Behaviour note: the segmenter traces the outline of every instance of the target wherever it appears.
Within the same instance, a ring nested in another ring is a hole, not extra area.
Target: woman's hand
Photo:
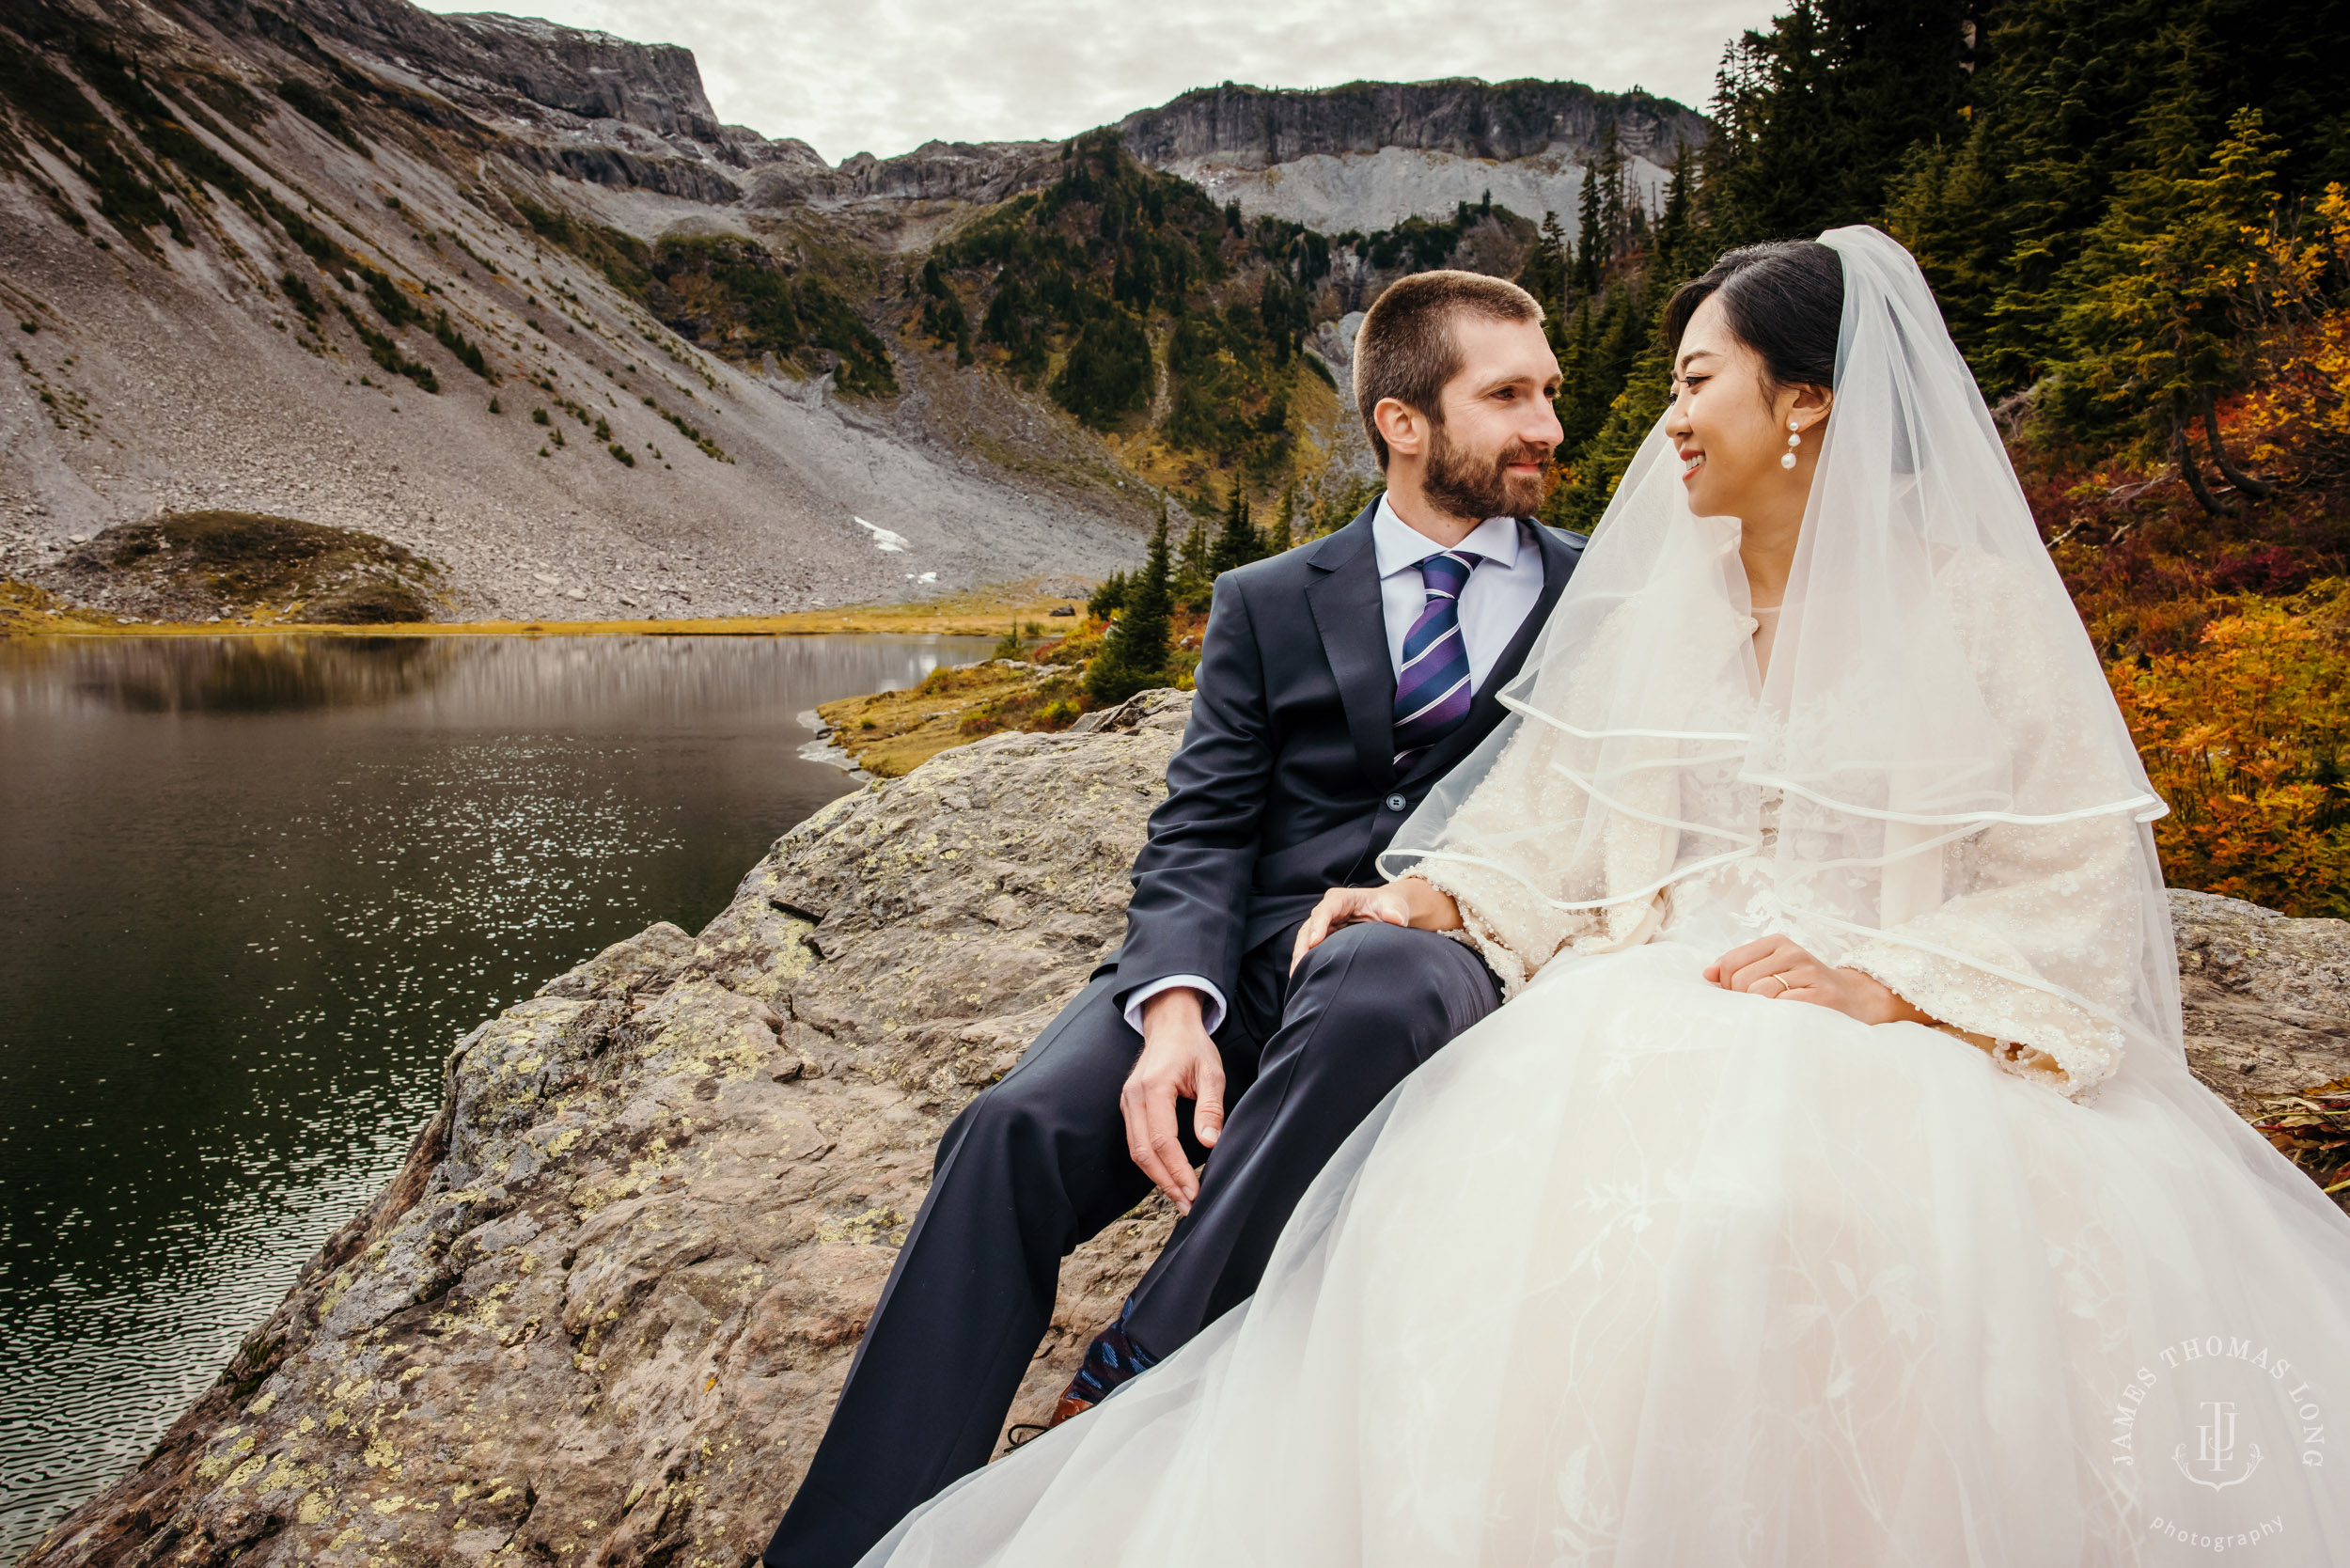
[[[1904,1021],[1933,1024],[1936,1021],[1868,975],[1851,968],[1829,968],[1784,935],[1773,935],[1732,949],[1704,970],[1704,980],[1727,990],[1748,993],[1772,999],[1792,999],[1829,1008],[1868,1025]]]
[[[1300,928],[1292,949],[1292,974],[1304,956],[1338,928],[1350,924],[1374,921],[1420,930],[1442,931],[1462,929],[1463,923],[1455,899],[1418,877],[1405,877],[1378,887],[1332,887],[1322,899]]]

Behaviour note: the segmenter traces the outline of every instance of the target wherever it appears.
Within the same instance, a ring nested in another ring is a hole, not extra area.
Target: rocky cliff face
[[[1702,118],[1675,103],[1640,93],[1601,93],[1580,84],[1533,81],[1489,84],[1472,79],[1417,83],[1357,83],[1326,90],[1276,91],[1231,84],[1184,94],[1160,108],[1138,112],[1120,122],[1120,130],[1138,161],[1163,167],[1199,162],[1259,169],[1313,155],[1371,154],[1390,147],[1447,154],[1456,158],[1504,161],[1560,151],[1587,158],[1602,151],[1606,129],[1613,124],[1626,150],[1667,165],[1681,145],[1701,145],[1708,128]]]
[[[809,1459],[860,1331],[928,1182],[930,1151],[956,1109],[1006,1069],[1121,933],[1127,870],[1189,702],[1161,691],[1059,736],[1003,735],[938,756],[905,777],[842,799],[786,836],[698,936],[661,925],[613,948],[466,1036],[448,1060],[443,1104],[395,1182],[308,1264],[293,1291],[142,1467],[53,1530],[24,1566],[163,1564],[744,1563],[762,1543]],[[2350,1070],[2350,928],[2191,894],[2175,896],[2196,1070],[2243,1106],[2266,1086],[2305,1086]],[[1020,1395],[1014,1419],[1039,1418],[1172,1225],[1154,1199],[1081,1250],[1066,1265],[1053,1328]]]
[[[755,208],[786,208],[802,203],[836,208],[854,203],[951,202],[985,206],[1047,184],[1060,173],[1059,142],[968,144],[932,141],[907,154],[883,160],[861,152],[833,168],[815,156],[780,158],[750,178],[745,186],[745,204]]]
[[[1707,122],[1678,104],[1641,93],[1604,94],[1578,84],[1528,81],[1498,84],[1457,80],[1409,84],[1360,83],[1321,91],[1272,91],[1232,85],[1191,93],[1121,121],[1121,133],[1140,161],[1182,175],[1251,215],[1268,214],[1326,231],[1371,230],[1491,199],[1530,218],[1575,212],[1584,173],[1613,139],[1624,154],[1630,190],[1655,209],[1676,154],[1703,142]]]
[[[256,31],[291,39],[296,32],[392,67],[410,79],[472,111],[539,118],[550,110],[584,122],[613,121],[682,141],[721,146],[728,136],[708,102],[692,52],[674,45],[638,43],[603,33],[495,13],[441,15],[379,0],[274,0],[274,7],[230,0],[223,8],[230,25],[246,21]]]
[[[448,24],[468,46],[454,65],[461,73],[468,68],[530,102],[591,120],[619,120],[658,133],[717,146],[727,135],[707,100],[692,52],[675,45],[637,43],[602,33],[566,27],[536,19],[486,13],[447,17]]]

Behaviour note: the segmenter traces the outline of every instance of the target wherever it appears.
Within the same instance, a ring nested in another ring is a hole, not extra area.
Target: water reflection
[[[270,713],[394,701],[428,688],[465,661],[462,646],[445,639],[407,638],[224,637],[216,639],[82,639],[0,643],[0,718],[12,703],[104,705],[134,713]]]
[[[433,1105],[446,1046],[471,1023],[582,957],[659,917],[694,928],[721,907],[744,870],[779,832],[851,785],[839,771],[801,758],[797,713],[838,696],[914,682],[937,663],[983,655],[981,639],[107,639],[0,645],[0,1562],[139,1455],[283,1293],[303,1259],[384,1181]]]

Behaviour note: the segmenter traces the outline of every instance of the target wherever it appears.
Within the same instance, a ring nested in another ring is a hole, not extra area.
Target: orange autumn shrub
[[[2107,672],[2156,790],[2172,808],[2154,829],[2167,878],[2173,885],[2242,898],[2300,916],[2350,917],[2350,794],[2343,770],[2350,721],[2350,585],[2327,581],[2291,600],[2239,599],[2231,613],[2209,622],[2193,651],[2113,663]]]

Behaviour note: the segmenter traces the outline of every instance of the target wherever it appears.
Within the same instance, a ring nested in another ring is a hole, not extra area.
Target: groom
[[[1469,948],[1433,933],[1374,923],[1343,926],[1292,967],[1293,934],[1326,888],[1377,884],[1376,856],[1431,786],[1489,733],[1502,713],[1496,693],[1516,671],[1579,558],[1580,541],[1527,520],[1543,498],[1559,431],[1551,404],[1560,376],[1533,298],[1513,284],[1465,272],[1404,277],[1375,301],[1355,344],[1355,396],[1386,480],[1386,495],[1331,536],[1217,579],[1190,721],[1134,871],[1127,939],[1005,1078],[974,1100],[944,1135],[932,1184],[859,1345],[832,1422],[762,1560],[773,1568],[848,1568],[911,1509],[987,1459],[1051,1316],[1060,1260],[1158,1186],[1183,1215],[1116,1323],[1094,1341],[1055,1419],[1083,1410],[1254,1292],[1283,1225],[1317,1172],[1389,1089],[1497,1004],[1497,982]]]

